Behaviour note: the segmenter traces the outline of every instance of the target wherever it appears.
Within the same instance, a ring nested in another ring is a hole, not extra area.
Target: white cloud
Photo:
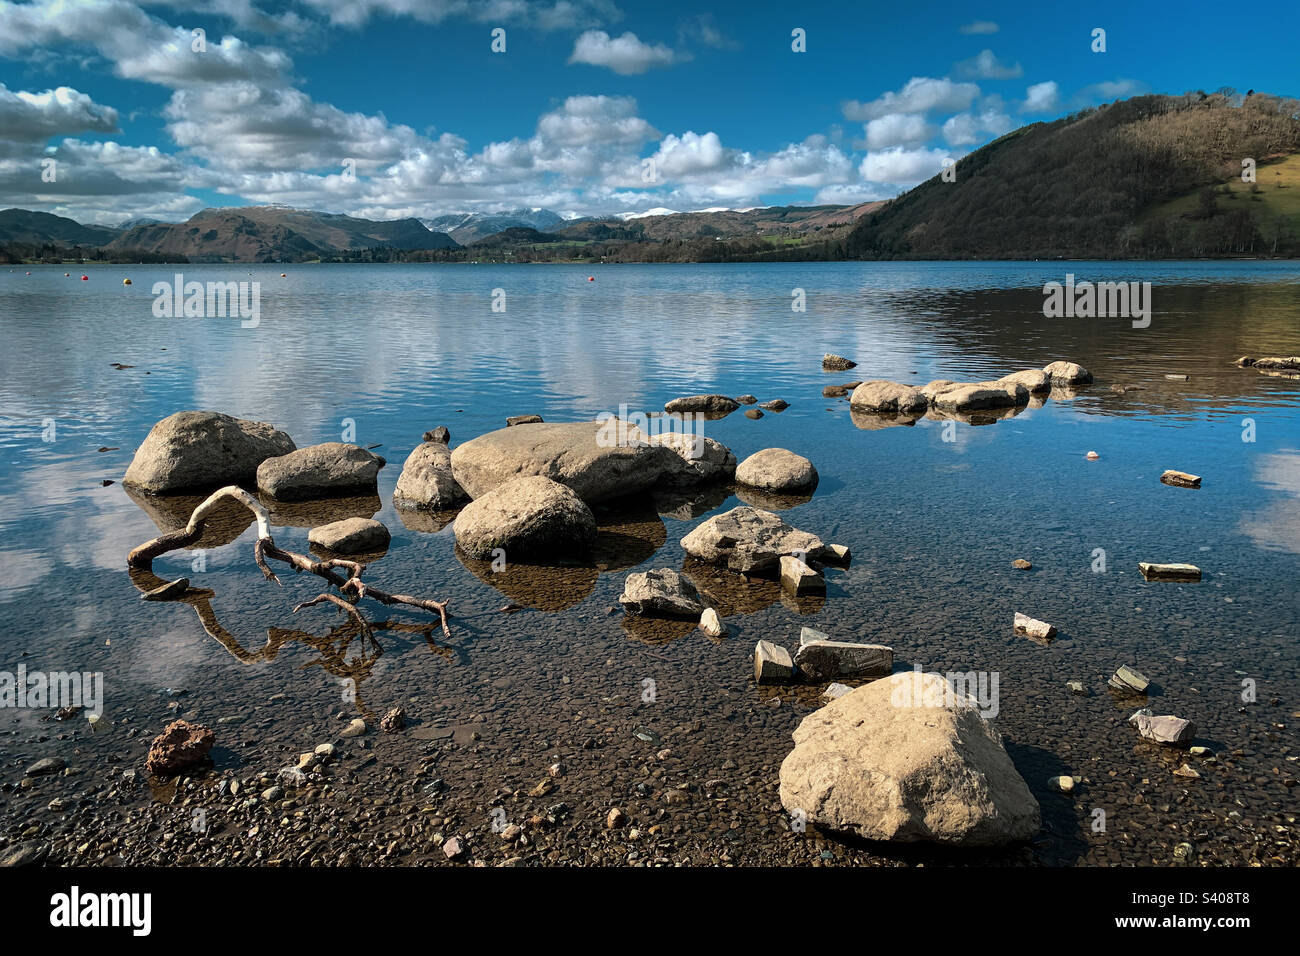
[[[1083,102],[1090,102],[1098,100],[1109,102],[1118,99],[1126,98],[1145,91],[1146,86],[1139,81],[1131,79],[1119,79],[1112,81],[1105,81],[1089,85],[1081,89],[1075,97],[1076,101]]]
[[[954,146],[972,145],[982,141],[986,136],[999,137],[1014,128],[1014,123],[1010,116],[996,109],[989,108],[974,112],[958,114],[948,119],[943,125],[942,131],[945,141]]]
[[[956,159],[948,152],[941,149],[907,149],[900,146],[880,151],[868,153],[860,165],[860,177],[869,182],[913,185],[938,174],[946,161]]]
[[[994,79],[1008,79],[1019,78],[1024,74],[1020,63],[1009,64],[1002,61],[989,49],[984,49],[974,57],[955,64],[955,70],[959,75],[971,78]]]
[[[115,109],[95,103],[90,96],[65,86],[39,93],[11,91],[0,82],[0,151],[4,148],[3,143],[42,143],[54,136],[88,132],[117,133],[118,114]]]
[[[890,91],[871,102],[847,101],[842,107],[845,118],[852,121],[865,122],[894,113],[926,113],[930,112],[953,113],[968,109],[980,92],[977,84],[955,82],[946,78],[913,77],[898,92]]]
[[[682,56],[663,44],[650,45],[641,41],[634,33],[626,32],[615,39],[601,30],[589,30],[579,36],[568,62],[606,67],[621,75],[635,75],[642,74],[653,68],[668,67],[679,61]]]
[[[1044,113],[1053,111],[1059,108],[1059,87],[1055,81],[1046,81],[1027,87],[1026,97],[1020,107],[1020,111],[1026,113]]]
[[[977,20],[959,27],[959,32],[965,35],[985,35],[996,34],[999,30],[999,25],[995,22]]]
[[[898,145],[911,146],[919,145],[932,138],[936,132],[935,127],[928,123],[923,115],[907,113],[888,114],[865,124],[865,140],[861,143],[854,143],[855,147],[876,150]]]
[[[568,29],[590,25],[605,20],[616,20],[622,15],[610,0],[557,0],[549,3],[542,0],[301,0],[306,6],[327,17],[334,24],[353,27],[361,26],[373,17],[409,17],[423,23],[438,24],[451,19],[464,19],[482,23],[526,25],[546,30]]]

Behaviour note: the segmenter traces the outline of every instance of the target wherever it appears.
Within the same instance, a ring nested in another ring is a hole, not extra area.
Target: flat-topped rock
[[[251,481],[264,460],[293,452],[297,446],[287,434],[266,423],[249,421],[212,411],[181,411],[156,423],[137,450],[123,480],[124,484],[143,491],[160,494],[214,490],[220,486]]]
[[[1168,563],[1164,564],[1144,562],[1139,562],[1139,569],[1146,580],[1167,580],[1189,582],[1201,581],[1202,576],[1201,568],[1187,563]]]
[[[1041,829],[1039,806],[1008,756],[993,721],[982,717],[977,709],[961,704],[943,675],[912,672],[872,682],[846,693],[804,718],[793,734],[794,747],[780,768],[780,799],[787,812],[802,814],[809,823],[870,840],[900,842],[929,842],[961,846],[991,846],[1030,839]]]
[[[507,481],[466,505],[455,518],[454,531],[458,546],[471,558],[491,559],[498,548],[504,551],[507,562],[554,559],[587,555],[595,542],[598,530],[593,513],[571,488],[542,476],[532,475]]]
[[[805,561],[790,555],[780,557],[779,566],[779,580],[782,587],[795,597],[814,594],[826,594],[826,582],[822,573],[809,566]]]
[[[648,437],[636,426],[612,417],[601,421],[570,423],[542,423],[499,429],[461,444],[450,454],[453,477],[471,498],[478,498],[510,480],[527,476],[542,476],[571,488],[584,501],[595,502],[648,490],[666,476],[682,471],[682,458],[668,446],[651,444]]]
[[[743,506],[706,520],[682,539],[681,544],[688,553],[699,560],[741,573],[776,575],[781,556],[802,554],[815,557],[825,545],[819,537],[796,529],[771,512]]]
[[[1066,361],[1056,361],[1046,366],[1044,370],[1050,377],[1052,386],[1085,384],[1093,382],[1093,375],[1079,364]]]
[[[914,411],[923,412],[929,404],[929,400],[919,389],[890,381],[874,380],[864,382],[855,388],[850,398],[850,407],[862,411],[901,413]]]
[[[1048,640],[1056,636],[1058,628],[1048,623],[1031,617],[1017,611],[1014,615],[1014,632],[1038,640]]]
[[[893,668],[893,652],[891,647],[883,645],[847,642],[822,639],[805,640],[801,639],[801,643],[794,659],[795,664],[804,675],[815,681],[864,677],[881,677],[889,675]]]
[[[522,425],[543,423],[542,417],[535,414],[527,414],[518,416],[508,417],[506,421],[507,428]]]
[[[819,478],[817,470],[808,459],[787,450],[779,448],[768,448],[752,454],[737,466],[734,473],[736,481],[744,485],[779,494],[797,494],[810,492],[816,488]]]
[[[1145,694],[1149,686],[1149,681],[1144,675],[1128,665],[1121,665],[1108,681],[1108,685],[1114,689],[1133,694]]]
[[[664,407],[665,411],[671,413],[727,413],[735,410],[739,405],[735,399],[719,394],[704,394],[680,397],[667,402]]]
[[[390,543],[390,533],[385,525],[373,519],[352,517],[313,528],[309,531],[308,538],[310,544],[342,554],[363,554],[384,551]]]
[[[377,490],[377,474],[386,462],[384,458],[353,444],[330,442],[302,448],[281,456],[265,459],[257,469],[257,486],[261,491],[281,501],[302,501],[316,498],[373,493]]]
[[[394,505],[399,508],[427,511],[452,510],[470,499],[455,479],[451,462],[451,452],[445,442],[429,440],[416,447],[406,459],[397,483],[393,498]]]
[[[1174,470],[1166,470],[1162,474],[1160,479],[1162,483],[1172,486],[1190,488],[1200,488],[1202,480],[1200,476],[1193,475],[1185,472]]]
[[[678,618],[699,618],[705,610],[705,605],[693,583],[678,571],[667,568],[660,568],[642,572],[635,572],[628,575],[619,602],[626,614]]]
[[[932,403],[936,408],[961,412],[981,409],[1011,407],[1029,403],[1029,390],[1025,385],[1012,381],[955,384],[935,394]]]

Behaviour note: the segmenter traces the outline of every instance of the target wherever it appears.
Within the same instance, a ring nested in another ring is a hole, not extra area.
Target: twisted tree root
[[[216,491],[194,509],[186,528],[157,537],[133,549],[127,557],[128,567],[151,571],[154,558],[171,551],[187,547],[200,539],[205,520],[223,499],[233,499],[248,508],[257,519],[258,537],[254,547],[254,560],[266,579],[281,584],[267,562],[268,558],[283,562],[298,572],[306,571],[324,579],[349,599],[326,593],[300,605],[294,610],[326,601],[348,609],[360,619],[354,605],[365,597],[386,605],[406,605],[439,614],[443,635],[450,637],[446,603],[387,592],[361,581],[366,565],[343,559],[318,560],[279,548],[270,534],[269,515],[260,501],[238,486],[226,486]],[[347,571],[345,578],[336,569]]]

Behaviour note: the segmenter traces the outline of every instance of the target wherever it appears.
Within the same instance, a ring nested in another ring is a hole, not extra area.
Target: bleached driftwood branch
[[[256,517],[258,536],[254,549],[254,560],[266,579],[281,583],[267,562],[267,558],[283,562],[299,572],[305,571],[323,578],[344,595],[347,601],[327,592],[297,606],[294,610],[323,603],[332,603],[346,609],[365,625],[354,605],[366,597],[386,605],[406,605],[439,614],[443,633],[449,637],[446,603],[387,592],[362,581],[365,565],[344,559],[318,560],[279,548],[270,534],[269,515],[260,500],[238,486],[226,486],[216,491],[195,508],[185,528],[159,536],[133,549],[127,559],[128,567],[151,571],[153,560],[163,554],[192,545],[201,538],[205,521],[223,500],[232,499],[247,507]],[[340,575],[337,570],[346,571],[346,576]]]

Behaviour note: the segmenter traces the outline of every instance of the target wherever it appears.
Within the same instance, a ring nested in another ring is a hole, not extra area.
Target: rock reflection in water
[[[682,521],[692,520],[718,508],[731,496],[733,488],[725,482],[715,482],[693,487],[674,489],[656,489],[651,493],[654,506],[660,515]]]
[[[636,496],[595,505],[593,509],[597,522],[597,540],[587,561],[553,565],[527,564],[507,561],[503,570],[493,570],[493,562],[469,559],[459,547],[455,551],[456,557],[471,573],[521,606],[549,612],[561,611],[581,603],[592,591],[600,574],[622,571],[646,561],[666,542],[667,531],[649,496]]]
[[[312,528],[353,517],[372,518],[382,509],[382,501],[377,494],[288,502],[280,501],[267,495],[259,495],[259,499],[267,510],[272,526]]]
[[[737,484],[735,488],[736,497],[745,504],[762,510],[773,511],[789,510],[812,500],[813,494],[778,494],[761,489]]]
[[[124,484],[123,489],[135,505],[149,517],[161,534],[169,534],[186,528],[193,510],[209,496],[205,495],[154,496]],[[234,541],[254,522],[253,513],[234,500],[228,499],[219,503],[215,510],[206,518],[200,538],[190,546],[190,550],[207,550],[221,547]]]

